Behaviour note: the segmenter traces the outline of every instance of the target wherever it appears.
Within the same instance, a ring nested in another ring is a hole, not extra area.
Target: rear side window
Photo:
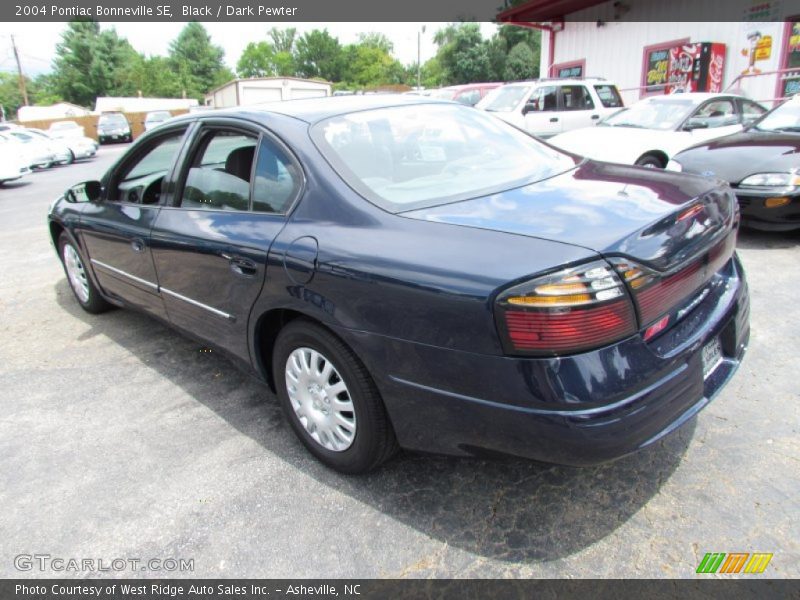
[[[251,136],[232,132],[217,131],[208,135],[202,142],[192,161],[187,177],[180,207],[238,211],[249,211],[250,184],[257,139]]]
[[[253,211],[272,213],[285,213],[300,187],[301,175],[280,147],[268,138],[263,137],[259,146],[255,174],[255,183],[253,189]]]
[[[574,85],[572,86],[562,86],[561,89],[563,101],[563,106],[564,110],[589,110],[594,108],[594,103],[587,88],[581,85]]]
[[[609,85],[595,85],[594,88],[603,106],[607,108],[618,108],[623,107],[623,103],[618,91],[615,86]]]

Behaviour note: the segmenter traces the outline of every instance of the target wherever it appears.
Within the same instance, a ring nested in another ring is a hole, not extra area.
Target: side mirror
[[[709,126],[708,122],[703,119],[691,119],[684,125],[683,130],[691,132],[696,129],[707,129]]]
[[[525,104],[522,110],[522,114],[525,115],[530,112],[533,112],[537,110],[536,104],[530,102]]]
[[[75,185],[67,189],[64,195],[67,202],[73,203],[94,202],[101,198],[102,188],[100,181],[87,181]]]

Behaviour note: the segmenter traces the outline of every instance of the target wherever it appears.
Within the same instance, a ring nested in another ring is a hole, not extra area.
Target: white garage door
[[[312,98],[325,97],[326,93],[324,89],[291,88],[290,87],[289,93],[291,99],[297,99]]]
[[[281,101],[281,92],[280,88],[269,88],[250,86],[242,86],[241,93],[240,104],[244,105],[264,102]]]

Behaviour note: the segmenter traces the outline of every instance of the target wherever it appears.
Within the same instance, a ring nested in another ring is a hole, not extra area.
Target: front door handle
[[[596,114],[597,115],[592,115],[591,118],[593,120],[597,120],[601,117],[600,116]]]
[[[229,261],[229,265],[231,270],[238,275],[249,277],[254,276],[257,272],[257,265],[253,260],[240,256],[222,253],[221,256]]]
[[[552,117],[551,119],[550,117],[550,122],[553,123],[557,122],[560,120],[556,117]]]

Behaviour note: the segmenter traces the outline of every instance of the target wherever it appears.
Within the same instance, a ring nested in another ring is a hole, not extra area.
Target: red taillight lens
[[[560,355],[583,351],[609,344],[636,333],[636,320],[634,310],[621,280],[605,262],[598,261],[581,267],[566,270],[542,277],[509,290],[498,299],[498,314],[501,328],[505,330],[507,343],[512,351],[540,355]]]
[[[622,259],[610,259],[616,270],[632,291],[639,313],[640,323],[644,326],[652,324],[706,284],[712,276],[722,268],[730,259],[734,251],[736,239],[735,233],[732,233],[719,242],[705,255],[695,260],[676,272],[665,275],[656,272],[634,262]]]

